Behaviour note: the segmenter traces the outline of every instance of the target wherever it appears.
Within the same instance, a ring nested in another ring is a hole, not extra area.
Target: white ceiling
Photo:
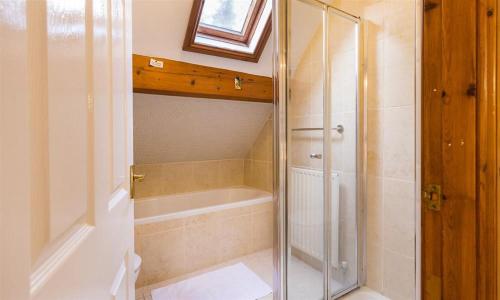
[[[272,111],[272,104],[221,100],[211,100],[195,98],[139,94],[134,94],[134,149],[135,163],[153,163],[221,159],[244,158],[259,134]]]

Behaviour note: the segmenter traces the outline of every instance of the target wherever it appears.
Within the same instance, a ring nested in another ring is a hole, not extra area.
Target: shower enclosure
[[[288,0],[276,2],[274,19],[276,23],[275,42],[276,47],[275,89],[277,93],[275,106],[276,174],[277,232],[275,262],[278,278],[282,284],[275,293],[281,299],[335,299],[351,291],[363,283],[364,227],[363,223],[365,158],[364,139],[365,135],[364,82],[362,23],[360,18],[316,0]]]

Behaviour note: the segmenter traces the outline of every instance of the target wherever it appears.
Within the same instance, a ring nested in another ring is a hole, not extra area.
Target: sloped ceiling
[[[255,63],[195,53],[181,50],[182,48],[191,10],[193,4],[193,0],[140,0],[136,1],[132,1],[133,9],[133,52],[137,54],[163,57],[170,59],[183,61],[215,67],[237,70],[250,73],[267,76],[271,76],[272,72],[272,43],[270,37],[268,40],[261,56],[259,63]]]
[[[272,111],[272,104],[221,100],[210,100],[194,98],[154,95],[134,94],[134,155],[136,164],[221,159],[244,158],[259,134]]]
[[[135,164],[237,158],[244,158],[251,147],[272,111],[272,104],[204,99],[156,95],[134,94],[134,154]],[[182,47],[193,1],[189,0],[167,0],[145,1],[133,1],[133,53],[155,56],[198,64],[241,71],[261,75],[272,76],[272,42],[268,40],[259,63],[253,63],[183,51]]]

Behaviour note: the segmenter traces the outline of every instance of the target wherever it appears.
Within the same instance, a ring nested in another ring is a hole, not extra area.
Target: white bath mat
[[[226,267],[210,272],[205,273],[186,280],[182,281],[160,288],[151,291],[153,300],[253,300],[261,298],[270,294],[273,290],[252,271],[242,263],[240,263]]]

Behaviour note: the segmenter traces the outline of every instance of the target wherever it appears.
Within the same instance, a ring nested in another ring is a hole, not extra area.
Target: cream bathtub
[[[142,269],[137,282],[138,287],[153,284],[218,264],[241,256],[272,247],[272,230],[273,222],[272,195],[267,192],[247,187],[237,187],[199,192],[144,198],[135,202],[135,241],[136,251],[143,259]]]

